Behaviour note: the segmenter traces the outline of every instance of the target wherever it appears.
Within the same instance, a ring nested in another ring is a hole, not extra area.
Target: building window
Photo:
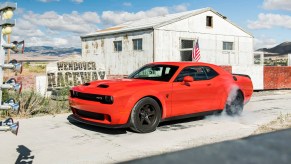
[[[142,39],[133,39],[133,50],[142,50]]]
[[[192,61],[192,52],[193,48],[194,40],[188,39],[183,39],[185,40],[181,40],[180,51],[181,62],[182,61]]]
[[[122,41],[114,41],[114,51],[117,52],[121,52],[122,50]]]
[[[234,42],[223,42],[223,50],[234,50],[233,43]]]
[[[211,16],[206,16],[206,26],[209,27],[213,27],[213,17]]]
[[[193,47],[193,45],[194,41],[192,40],[181,40],[181,49],[192,49]]]

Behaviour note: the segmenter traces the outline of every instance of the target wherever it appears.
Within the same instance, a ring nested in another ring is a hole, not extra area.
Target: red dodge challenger
[[[73,87],[70,91],[69,103],[75,120],[88,124],[106,127],[129,127],[136,132],[145,133],[154,131],[160,122],[175,119],[218,113],[224,110],[230,115],[237,115],[242,112],[244,104],[249,101],[253,92],[253,86],[249,75],[231,74],[220,67],[212,64],[188,62],[155,62],[146,65],[134,72],[125,79],[105,80],[94,81]]]

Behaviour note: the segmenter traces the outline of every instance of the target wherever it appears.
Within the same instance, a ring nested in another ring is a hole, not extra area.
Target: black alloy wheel
[[[140,133],[148,133],[154,131],[158,125],[161,117],[161,110],[159,104],[153,99],[149,97],[145,97],[137,102],[132,111],[130,121],[131,126],[129,127],[133,130]]]
[[[241,114],[243,110],[243,107],[244,103],[243,105],[244,100],[243,96],[241,92],[237,92],[237,95],[229,102],[227,102],[226,107],[226,112],[227,114],[232,116],[235,115],[239,115]]]

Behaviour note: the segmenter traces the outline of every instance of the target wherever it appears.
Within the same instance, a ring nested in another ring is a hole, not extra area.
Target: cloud
[[[249,21],[248,28],[253,29],[270,29],[274,27],[281,27],[289,29],[291,29],[291,16],[286,15],[274,14],[266,14],[262,13],[258,15],[258,20],[256,21]]]
[[[291,11],[291,1],[289,0],[264,0],[263,4],[263,8],[265,9],[276,10],[287,10]]]
[[[12,41],[17,40],[17,41],[24,40],[25,40],[25,46],[29,47],[32,46],[45,46],[62,47],[81,47],[81,43],[80,36],[58,36],[51,37],[47,35],[41,36],[32,36],[24,38],[23,36],[11,35]]]
[[[77,4],[83,3],[84,0],[72,0],[72,2],[79,3]]]
[[[271,48],[276,46],[277,44],[278,46],[278,41],[277,43],[276,39],[267,37],[265,36],[260,36],[256,38],[254,38],[254,49],[256,50],[262,48]]]
[[[129,21],[133,21],[141,19],[154,17],[159,16],[163,16],[168,14],[186,11],[188,10],[189,3],[184,3],[182,4],[170,7],[155,7],[151,9],[145,11],[141,11],[134,13],[135,12],[117,11],[104,11],[101,16],[102,23],[106,26],[112,26],[124,23]]]
[[[98,13],[89,11],[80,13],[76,11],[69,13],[60,14],[55,11],[49,11],[42,13],[37,13],[30,11],[25,11],[23,8],[20,13],[16,13],[18,16],[16,25],[13,32],[12,38],[16,40],[25,40],[28,46],[42,45],[64,47],[81,47],[81,41],[80,36],[90,33],[94,32],[98,30],[98,26],[111,26],[124,23],[125,22],[131,21],[158,16],[163,16],[167,14],[178,12],[185,11],[187,10],[188,4],[182,4],[177,6],[165,7],[155,7],[148,10],[136,12],[116,11],[104,11],[100,16]],[[48,2],[57,1],[59,0],[42,0],[42,2]],[[74,0],[76,2],[80,2],[84,0]]]
[[[124,23],[125,22],[152,17],[158,16],[162,16],[170,13],[167,7],[156,7],[146,11],[140,11],[136,13],[132,13],[123,11],[104,11],[101,16],[103,24],[109,26],[120,24]]]
[[[54,11],[49,11],[42,14],[36,14],[32,12],[30,12],[24,15],[20,20],[21,21],[37,26],[48,28],[48,29],[53,30],[68,32],[79,33],[79,34],[91,32],[96,30],[96,24],[100,22],[100,19],[98,14],[94,12],[85,12],[82,14],[77,13],[79,12],[73,11],[72,13],[68,14],[64,14],[60,15]]]
[[[35,13],[31,11],[24,11],[17,19],[17,24],[13,29],[13,33],[12,38],[16,40],[25,40],[28,46],[42,45],[64,47],[80,47],[81,43],[80,36],[89,33],[96,31],[98,29],[97,24],[100,23],[100,19],[99,15],[95,12],[87,12],[81,13],[74,11],[71,13],[63,14],[59,14],[54,11],[49,11],[41,14]]]
[[[36,37],[30,37],[28,41],[26,40],[27,47],[28,46],[44,46],[42,45],[50,46],[65,47],[69,42],[69,40],[67,39],[62,38],[58,37],[53,38],[47,37],[38,37],[34,36]]]
[[[89,23],[93,23],[93,24],[97,23],[101,23],[99,22],[101,21],[99,15],[95,12],[87,12],[83,13],[82,17],[84,20],[85,21]]]
[[[133,5],[129,2],[125,2],[124,1],[123,6],[126,6],[129,7]]]
[[[59,2],[61,0],[40,0],[38,1],[46,3],[51,2]]]
[[[174,11],[179,12],[183,12],[188,10],[188,8],[189,4],[187,3],[183,3],[185,4],[181,4],[173,7]]]

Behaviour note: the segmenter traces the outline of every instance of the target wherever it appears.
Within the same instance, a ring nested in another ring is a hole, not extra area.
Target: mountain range
[[[30,47],[25,47],[24,52],[25,54],[35,56],[60,56],[77,55],[81,55],[81,48],[72,48],[74,47],[68,48],[62,48],[46,46],[34,46]]]
[[[60,56],[77,55],[81,55],[81,48],[72,48],[74,47],[68,48],[62,48],[47,46],[32,46],[30,47],[25,47],[25,51],[24,49],[25,54],[35,56]],[[291,42],[284,42],[272,48],[262,48],[255,51],[261,51],[271,53],[275,53],[281,55],[291,54]]]
[[[272,48],[262,48],[257,50],[257,51],[261,51],[271,53],[275,53],[281,55],[291,54],[291,42],[284,42]]]

